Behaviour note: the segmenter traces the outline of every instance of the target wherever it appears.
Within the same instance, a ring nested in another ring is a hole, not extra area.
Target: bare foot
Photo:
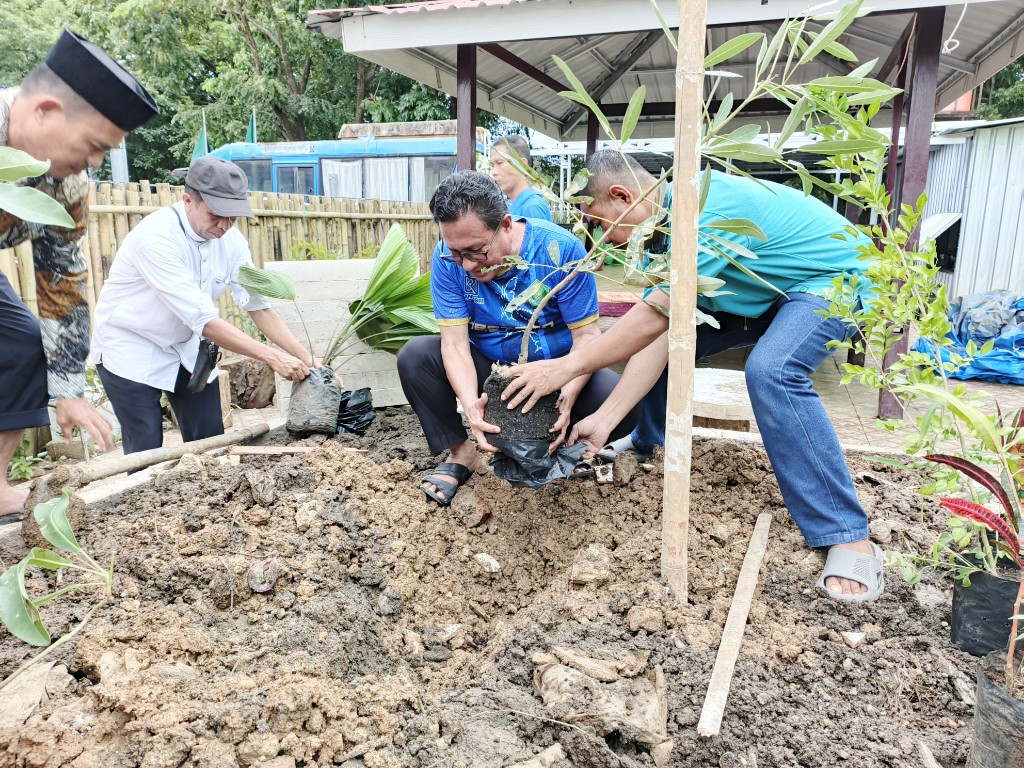
[[[835,577],[828,577],[825,581],[825,588],[837,594],[850,595],[859,595],[869,591],[865,585],[857,581]],[[835,548],[848,550],[863,554],[874,556],[874,552],[870,541],[866,539],[861,541],[835,545]]]
[[[10,487],[5,484],[0,487],[0,516],[15,514],[21,512],[29,495],[29,488],[27,484],[16,487]]]

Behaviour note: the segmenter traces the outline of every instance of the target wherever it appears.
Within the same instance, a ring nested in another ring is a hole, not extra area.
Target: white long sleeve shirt
[[[252,266],[251,254],[244,236],[234,227],[219,239],[207,240],[197,235],[188,222],[183,202],[150,214],[128,234],[118,250],[96,306],[90,362],[99,363],[117,376],[164,390],[173,390],[180,365],[192,372],[204,326],[219,315],[214,302],[229,288],[236,304],[248,312],[269,308],[271,303],[262,297],[249,295],[238,282],[238,270],[243,265]]]

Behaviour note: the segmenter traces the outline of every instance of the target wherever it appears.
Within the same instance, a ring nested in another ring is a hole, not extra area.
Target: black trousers
[[[98,364],[97,370],[121,427],[123,450],[125,455],[163,446],[162,414],[160,400],[162,390],[118,376]],[[216,381],[209,384],[199,393],[191,394],[185,390],[191,373],[180,366],[174,390],[165,392],[180,426],[183,441],[188,442],[224,433],[219,387]]]
[[[416,337],[405,344],[398,353],[398,369],[403,390],[419,419],[431,452],[437,455],[451,446],[465,441],[468,436],[462,417],[457,410],[457,399],[442,362],[439,336]],[[608,369],[602,369],[594,373],[579,395],[571,413],[569,432],[575,423],[597,411],[619,381],[619,375]],[[493,362],[471,345],[471,352],[477,375],[479,392],[490,373]],[[638,404],[620,423],[611,434],[611,439],[617,439],[630,433],[638,421],[642,406]]]
[[[17,296],[7,278],[0,272],[0,431],[10,431],[49,425],[47,370],[39,323],[37,319]]]

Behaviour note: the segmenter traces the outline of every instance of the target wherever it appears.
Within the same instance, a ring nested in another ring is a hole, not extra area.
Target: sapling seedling
[[[35,547],[18,563],[8,568],[0,577],[0,620],[14,636],[32,645],[48,647],[21,666],[0,684],[0,690],[10,684],[17,676],[80,632],[98,609],[111,601],[114,572],[115,557],[112,552],[109,565],[105,567],[83,550],[73,532],[66,513],[72,497],[66,488],[60,496],[49,501],[36,505],[33,514],[41,534],[55,549]],[[50,635],[43,623],[38,608],[67,593],[92,590],[97,592],[104,598],[92,607],[75,629],[52,644]],[[82,579],[40,597],[30,597],[26,582],[26,572],[30,567],[61,572],[76,572]]]
[[[1014,695],[1016,678],[1014,664],[1022,600],[1024,600],[1024,548],[1019,537],[1024,520],[1024,468],[1018,452],[1024,437],[1024,408],[1004,417],[992,419],[966,404],[950,404],[960,418],[968,422],[991,454],[992,463],[998,468],[999,478],[979,464],[961,457],[937,454],[926,456],[928,460],[952,467],[987,490],[998,503],[985,506],[972,499],[957,497],[946,497],[939,500],[941,505],[958,516],[978,523],[996,535],[995,546],[1022,569],[1019,587],[1012,608],[1012,624],[1005,666],[1004,687],[1008,695]]]

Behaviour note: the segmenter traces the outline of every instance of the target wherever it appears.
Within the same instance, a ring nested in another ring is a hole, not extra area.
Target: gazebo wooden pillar
[[[475,170],[476,154],[476,120],[477,52],[475,44],[458,44],[457,49],[457,167],[460,171]]]
[[[910,105],[904,144],[903,174],[898,203],[914,205],[926,188],[932,123],[934,118],[939,62],[945,12],[945,7],[939,6],[917,10],[913,41],[913,60],[911,76]],[[903,414],[902,404],[892,393],[883,389],[879,396],[879,418],[900,418]],[[887,370],[909,347],[909,340],[906,335],[887,352],[882,366]],[[912,235],[912,243],[917,239],[917,232]]]

